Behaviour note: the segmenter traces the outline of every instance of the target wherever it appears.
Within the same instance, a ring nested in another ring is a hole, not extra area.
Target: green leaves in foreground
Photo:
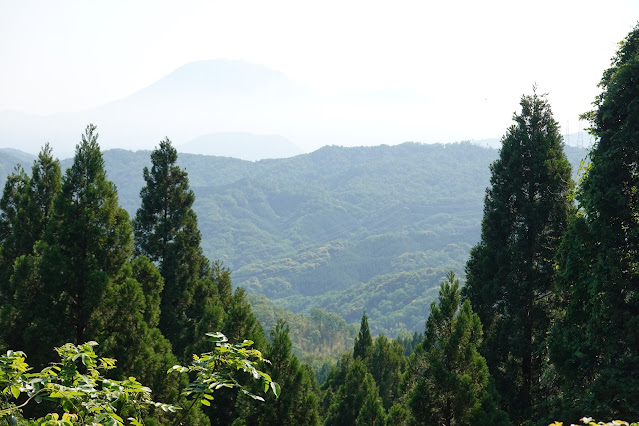
[[[224,334],[219,333],[206,333],[210,341],[214,343],[215,347],[213,351],[199,355],[193,355],[193,360],[188,367],[177,365],[173,366],[169,371],[195,373],[197,377],[184,389],[183,394],[192,398],[195,405],[198,401],[201,405],[209,406],[215,391],[224,388],[238,388],[245,394],[256,400],[264,401],[263,398],[250,392],[237,381],[236,371],[242,371],[248,374],[255,380],[261,379],[265,394],[270,388],[278,398],[281,389],[278,384],[272,381],[269,375],[257,369],[255,363],[271,363],[264,359],[260,351],[255,349],[251,349],[252,341],[246,340],[239,344],[231,345]]]
[[[99,424],[106,425],[124,425],[122,413],[127,412],[130,424],[137,425],[143,424],[141,410],[144,405],[163,405],[154,403],[150,398],[151,390],[140,383],[133,377],[122,380],[111,380],[102,376],[102,372],[113,369],[116,361],[110,358],[98,358],[93,349],[97,342],[88,342],[78,346],[68,343],[56,349],[61,361],[53,364],[38,373],[31,373],[24,353],[9,351],[0,357],[0,386],[4,400],[0,411],[0,415],[11,423],[19,413],[19,409],[31,402],[51,401],[60,407],[63,413],[50,413],[36,420],[31,420],[28,424],[45,425]],[[175,411],[178,407],[166,406],[166,410]]]
[[[26,355],[22,352],[9,351],[0,357],[0,418],[5,420],[11,425],[17,425],[23,408],[32,401],[39,403],[45,401],[53,402],[61,412],[49,413],[40,418],[27,420],[28,425],[58,425],[69,426],[77,424],[88,425],[119,426],[125,424],[124,416],[130,425],[142,426],[145,408],[154,407],[166,412],[176,412],[180,407],[152,401],[150,388],[144,386],[131,376],[123,380],[106,379],[102,373],[115,368],[116,359],[99,357],[93,352],[98,343],[91,341],[78,346],[68,343],[56,349],[61,361],[50,365],[38,373],[33,373],[26,361]],[[253,342],[247,341],[232,346],[222,333],[206,333],[215,345],[213,352],[195,355],[190,367],[174,366],[169,371],[195,373],[195,379],[183,390],[183,394],[192,397],[193,401],[189,409],[197,403],[208,406],[213,398],[212,393],[221,388],[237,388],[254,399],[265,401],[262,397],[253,394],[236,381],[234,373],[240,370],[250,374],[254,379],[261,379],[266,393],[270,388],[277,397],[281,391],[279,385],[271,380],[269,375],[257,369],[255,362],[268,362],[259,351],[250,348]]]
[[[606,426],[639,426],[639,423],[629,423],[625,421],[619,420],[614,420],[610,422],[596,422],[593,418],[589,417],[584,417],[579,420],[587,425],[592,426],[599,426],[597,425]],[[563,426],[563,422],[555,421],[548,426]],[[570,425],[573,426],[578,426],[576,425]]]

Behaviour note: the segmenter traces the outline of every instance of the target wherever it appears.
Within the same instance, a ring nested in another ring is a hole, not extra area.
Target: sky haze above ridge
[[[639,2],[631,0],[587,1],[542,0],[533,2],[501,1],[334,1],[312,2],[288,1],[108,1],[48,1],[0,2],[0,112],[13,111],[42,116],[81,111],[98,107],[128,96],[156,82],[182,66],[195,61],[214,59],[239,60],[261,65],[280,72],[296,83],[329,95],[349,93],[374,97],[378,101],[405,93],[410,98],[399,107],[375,111],[375,107],[337,110],[331,113],[363,125],[377,114],[388,118],[388,126],[407,127],[413,122],[428,121],[438,124],[430,134],[422,133],[412,139],[424,142],[449,142],[458,140],[500,137],[511,123],[521,95],[531,93],[534,82],[548,97],[563,131],[576,132],[587,125],[578,121],[578,115],[588,110],[598,90],[596,86],[618,45],[639,20]]]

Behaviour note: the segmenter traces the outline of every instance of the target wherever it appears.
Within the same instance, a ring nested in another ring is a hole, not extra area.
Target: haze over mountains
[[[406,134],[389,134],[388,123],[379,120],[384,108],[397,107],[398,103],[406,105],[422,101],[417,93],[393,90],[360,95],[350,94],[331,97],[294,83],[281,73],[261,66],[238,61],[212,60],[187,64],[155,83],[125,98],[91,110],[40,117],[12,111],[0,113],[0,147],[19,147],[23,150],[35,154],[46,141],[51,142],[60,158],[70,156],[82,130],[89,122],[96,124],[103,135],[102,142],[103,148],[151,149],[167,135],[177,147],[184,145],[191,151],[212,133],[215,146],[221,135],[234,134],[229,141],[236,146],[235,151],[211,151],[211,147],[197,151],[201,153],[223,155],[231,153],[242,158],[256,158],[250,151],[257,145],[266,146],[259,158],[270,158],[291,156],[327,144],[360,144],[399,143],[405,141]],[[356,113],[365,107],[369,117]],[[236,137],[240,133],[246,136],[246,140]]]
[[[34,156],[48,140],[67,168],[86,123],[97,123],[109,177],[117,184],[122,206],[133,216],[139,205],[139,191],[143,184],[142,169],[150,164],[149,151],[168,135],[180,153],[179,164],[186,168],[194,192],[205,254],[211,259],[220,259],[233,270],[234,282],[291,310],[306,313],[316,307],[338,313],[350,322],[356,322],[365,308],[375,332],[393,333],[420,328],[428,313],[421,308],[430,304],[442,276],[451,269],[461,274],[470,249],[478,240],[484,190],[488,184],[489,164],[498,156],[499,138],[483,139],[470,143],[444,144],[401,143],[428,134],[428,98],[412,90],[396,89],[329,96],[292,82],[284,74],[247,62],[215,60],[188,64],[153,84],[125,98],[92,110],[41,117],[12,112],[0,113],[0,153],[0,183],[18,161],[28,169]],[[567,145],[587,147],[593,140],[582,132],[566,136]],[[584,150],[574,148],[566,149],[575,168],[584,157]],[[359,148],[345,148],[338,145],[367,145]]]
[[[428,97],[409,89],[389,89],[360,93],[347,93],[328,95],[295,83],[281,73],[262,66],[239,61],[211,60],[187,64],[153,84],[123,99],[90,110],[44,116],[33,116],[14,111],[0,112],[0,147],[17,148],[35,155],[45,142],[50,142],[60,158],[71,157],[84,127],[89,123],[97,124],[103,148],[150,149],[167,136],[181,152],[235,157],[250,160],[287,157],[314,150],[324,145],[365,146],[384,144],[394,145],[408,141],[425,142],[438,142],[432,128],[436,123],[429,122],[429,111],[439,106],[429,104]],[[493,146],[500,140],[494,139],[488,146]]]

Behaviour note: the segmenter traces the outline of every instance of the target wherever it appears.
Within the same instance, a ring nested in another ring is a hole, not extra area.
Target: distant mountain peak
[[[191,95],[198,92],[208,94],[234,94],[268,90],[289,90],[288,87],[293,85],[286,75],[278,71],[273,70],[265,66],[244,61],[216,59],[214,60],[205,60],[188,63],[178,68],[166,76],[137,93],[153,91],[184,93]]]
[[[289,140],[279,135],[267,134],[256,134],[245,132],[218,132],[210,134],[203,135],[185,143],[177,146],[177,148],[180,152],[206,155],[212,155],[236,158],[245,160],[254,161],[265,159],[284,158],[295,156],[303,153],[302,149]]]

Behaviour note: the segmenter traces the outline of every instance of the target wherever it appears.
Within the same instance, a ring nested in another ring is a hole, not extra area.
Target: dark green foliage
[[[363,405],[358,414],[355,425],[360,426],[385,426],[387,418],[385,410],[380,402],[380,398],[373,391],[369,391],[366,395]]]
[[[104,353],[120,358],[115,373],[120,377],[136,376],[149,383],[156,394],[166,401],[177,402],[182,379],[164,375],[167,366],[176,362],[169,343],[157,329],[163,280],[156,268],[146,257],[132,259],[133,249],[132,229],[127,213],[119,205],[115,186],[107,179],[94,125],[89,125],[77,149],[73,164],[67,171],[61,183],[58,163],[51,158],[50,149],[46,147],[35,162],[32,176],[24,190],[25,207],[21,228],[31,240],[32,248],[25,243],[19,251],[14,249],[18,228],[12,224],[2,247],[12,247],[15,260],[7,259],[12,266],[8,272],[9,278],[3,283],[2,326],[3,340],[8,345],[31,352],[30,362],[37,367],[45,365],[55,357],[51,348],[69,341],[80,344],[89,340],[101,340]],[[201,424],[196,413],[191,419],[193,424]],[[2,211],[11,213],[10,205],[5,204]]]
[[[292,343],[289,336],[289,328],[282,319],[271,332],[271,341],[267,346],[264,356],[271,361],[271,366],[267,370],[272,380],[278,383],[283,391],[279,398],[267,394],[264,405],[249,404],[249,412],[242,416],[248,424],[263,425],[319,425],[319,388],[315,380],[313,372],[305,364],[300,364],[297,358],[292,352]]]
[[[11,268],[6,271],[9,277],[2,283],[3,287],[2,292],[3,299],[2,308],[2,325],[0,331],[5,348],[13,347],[23,350],[32,350],[32,364],[42,366],[46,360],[52,359],[54,355],[50,349],[55,345],[48,343],[57,343],[57,324],[49,322],[43,315],[47,312],[42,309],[51,310],[53,307],[50,300],[45,296],[43,280],[40,279],[40,268],[42,261],[42,253],[47,246],[43,243],[37,243],[34,249],[34,254],[17,258]]]
[[[403,426],[409,424],[410,418],[410,412],[405,406],[400,403],[395,403],[390,409],[388,413],[387,420],[387,424],[390,425]]]
[[[406,400],[412,414],[412,423],[427,425],[439,424],[448,425],[509,424],[504,413],[497,410],[494,403],[490,403],[493,398],[490,388],[490,377],[486,363],[478,351],[482,338],[482,327],[478,316],[474,313],[468,300],[460,305],[460,295],[459,282],[451,271],[441,286],[438,306],[433,302],[427,323],[424,343],[420,345],[411,358],[406,380]]]
[[[372,339],[369,328],[366,313],[364,312],[362,316],[360,328],[358,335],[355,339],[354,346],[353,354],[353,358],[359,358],[363,359],[367,357],[368,352],[372,345]]]
[[[189,315],[194,326],[182,331],[186,347],[180,356],[187,360],[192,354],[203,352],[210,346],[204,334],[214,326],[222,330],[227,315],[226,310],[231,304],[233,297],[230,272],[218,263],[214,263],[211,268],[206,278],[193,281],[193,286],[183,294],[185,305],[189,307]],[[251,336],[246,336],[247,339],[252,340]],[[227,329],[222,332],[227,333]]]
[[[261,325],[252,314],[251,307],[242,288],[237,288],[235,292],[220,301],[225,310],[222,317],[223,321],[220,327],[224,334],[231,336],[237,341],[249,340],[254,342],[255,348],[264,348],[266,344],[264,333]],[[238,406],[237,399],[237,393],[229,392],[220,392],[211,403],[210,407],[203,410],[214,425],[230,425],[233,421],[241,416],[241,410]],[[217,284],[227,288],[230,294],[231,284],[229,270],[220,269],[222,276],[218,275]],[[199,323],[198,329],[203,328],[211,317],[205,316]],[[245,378],[237,377],[239,383],[245,385],[249,382]]]
[[[235,291],[231,300],[230,304],[226,306],[226,311],[227,315],[224,324],[222,328],[229,336],[233,336],[237,339],[247,338],[255,342],[256,347],[264,347],[266,342],[261,324],[257,320],[252,312],[250,304],[246,298],[246,292],[239,286]]]
[[[481,242],[472,249],[466,268],[467,281],[463,296],[471,301],[484,326],[485,338],[481,351],[485,357],[503,402],[515,420],[539,417],[540,404],[548,394],[547,383],[541,379],[547,352],[545,341],[550,324],[550,295],[553,289],[555,268],[554,259],[572,207],[568,197],[572,187],[570,166],[563,152],[563,144],[558,125],[552,116],[550,106],[545,97],[535,94],[521,98],[521,113],[514,116],[515,124],[509,128],[502,140],[500,158],[491,165],[491,185],[486,192]]]
[[[62,339],[80,344],[85,341],[87,332],[94,335],[96,330],[91,330],[92,316],[102,302],[111,277],[115,277],[126,261],[131,257],[133,248],[132,231],[127,212],[119,206],[115,185],[107,177],[94,126],[89,125],[78,146],[72,167],[68,169],[62,181],[61,191],[55,202],[54,215],[47,228],[46,240],[50,246],[50,254],[43,266],[47,284],[47,291],[52,291],[54,300],[60,294],[58,319],[65,318],[61,325],[69,328]]]
[[[11,261],[21,254],[29,253],[32,248],[33,243],[29,246],[28,242],[21,241],[25,238],[30,239],[27,218],[27,206],[29,202],[29,192],[30,180],[23,168],[17,164],[12,174],[8,176],[7,180],[4,187],[2,199],[0,201],[0,207],[3,211],[0,215],[0,236],[3,246],[2,254],[3,258]],[[6,268],[11,266],[10,262],[8,265],[2,265]]]
[[[183,334],[200,320],[192,317],[191,310],[194,301],[191,296],[198,280],[206,277],[209,262],[204,258],[200,246],[200,233],[197,227],[197,218],[192,208],[195,198],[193,193],[189,188],[187,173],[175,164],[177,160],[177,152],[166,138],[151,154],[152,169],[145,167],[143,175],[146,184],[139,193],[143,203],[135,215],[134,223],[136,251],[147,256],[158,265],[164,281],[164,288],[161,301],[160,328],[175,348],[184,348],[190,339]]]
[[[162,264],[168,261],[167,257],[176,245],[177,241],[193,242],[199,246],[199,231],[192,235],[182,235],[186,229],[192,230],[193,223],[196,218],[191,208],[195,199],[193,192],[189,189],[187,173],[175,164],[177,160],[177,152],[172,146],[170,140],[166,139],[160,143],[158,148],[151,153],[152,169],[144,168],[143,174],[146,185],[140,192],[142,204],[135,217],[136,244],[139,251],[149,255],[149,258]]]
[[[89,125],[77,149],[73,165],[67,171],[60,186],[58,164],[51,159],[50,151],[46,146],[34,165],[33,174],[26,197],[29,215],[28,227],[21,228],[35,244],[28,251],[26,245],[19,251],[13,251],[17,256],[6,293],[9,299],[3,307],[3,319],[11,326],[11,335],[4,336],[6,344],[33,352],[32,361],[37,367],[53,357],[50,348],[69,341],[79,343],[99,336],[105,304],[104,298],[113,279],[132,254],[131,229],[127,213],[119,207],[115,187],[106,177],[94,127]],[[18,231],[14,226],[5,242],[13,241]]]
[[[201,248],[210,259],[222,259],[233,271],[233,283],[252,293],[267,294],[275,303],[297,313],[309,314],[315,308],[337,313],[351,323],[359,323],[363,309],[367,312],[371,333],[395,336],[401,331],[421,329],[428,315],[423,307],[436,299],[440,279],[449,269],[461,274],[470,249],[479,239],[483,192],[489,182],[489,164],[498,157],[497,150],[483,148],[467,143],[445,145],[407,143],[403,145],[353,148],[329,147],[293,158],[252,162],[220,157],[180,154],[175,165],[189,172],[189,184],[196,196],[193,206],[202,235]],[[133,217],[140,205],[139,191],[145,184],[141,170],[146,166],[151,170],[150,151],[109,150],[103,154],[109,176],[117,185],[121,204]],[[12,169],[17,158],[4,150],[0,150],[0,169],[5,171],[0,180]],[[575,171],[586,154],[585,150],[567,146],[566,151]],[[63,160],[62,165],[70,166],[71,160]],[[10,161],[7,170],[1,165]],[[290,321],[292,337],[295,327]]]
[[[245,292],[242,288],[237,288],[233,293],[231,276],[231,272],[218,262],[213,262],[206,277],[196,281],[193,289],[185,294],[187,303],[191,308],[189,314],[195,324],[194,333],[202,332],[214,325],[232,341],[251,340],[258,349],[265,348],[266,340],[262,326],[253,313]],[[185,354],[190,357],[192,353],[202,352],[207,347],[207,340],[203,338],[204,334],[192,335],[186,330],[187,340]]]
[[[379,335],[367,351],[366,363],[368,370],[372,375],[379,390],[379,394],[383,404],[384,409],[390,410],[391,406],[400,399],[401,395],[400,386],[403,374],[406,368],[407,360],[404,354],[404,347],[398,341],[388,339],[383,335]]]
[[[23,253],[30,253],[34,243],[42,238],[46,227],[53,213],[54,204],[54,200],[61,188],[61,171],[59,161],[52,157],[52,149],[47,143],[33,163],[30,185],[28,209],[29,220],[31,229],[28,234],[31,241],[24,245],[29,249]]]
[[[337,396],[338,389],[344,384],[347,372],[348,372],[353,362],[352,354],[348,353],[344,353],[338,360],[336,364],[330,367],[326,380],[321,384],[322,396],[322,400],[320,406],[322,413],[322,417],[325,418],[333,401]]]
[[[51,147],[47,143],[33,164],[31,177],[29,178],[21,167],[17,166],[13,173],[6,180],[2,198],[0,202],[0,240],[2,244],[2,251],[0,257],[1,280],[5,282],[10,278],[14,260],[21,255],[31,254],[35,243],[42,238],[45,227],[52,213],[54,198],[60,189],[61,176],[59,162],[51,157]]]
[[[402,377],[406,364],[406,359],[403,353],[403,347],[396,341],[388,339],[381,335],[367,345],[361,345],[360,349],[365,356],[344,354],[336,365],[330,369],[326,381],[322,384],[323,396],[322,406],[325,414],[325,424],[385,424],[387,415],[386,410],[391,408],[401,395],[400,387]],[[363,314],[360,341],[366,341],[367,332],[366,315]],[[355,382],[358,375],[359,383]]]
[[[590,154],[591,163],[582,180],[577,194],[580,210],[563,240],[559,262],[558,298],[561,310],[552,333],[552,357],[557,367],[563,391],[558,418],[570,418],[584,412],[597,418],[614,417],[633,419],[639,418],[639,371],[639,341],[637,333],[639,329],[639,88],[639,25],[634,28],[620,45],[610,68],[605,71],[599,85],[601,92],[593,104],[595,109],[584,116],[591,124],[590,132],[598,139]]]
[[[30,310],[15,305],[29,305],[37,294],[16,294],[16,289],[11,282],[15,261],[18,256],[28,253],[32,250],[33,246],[28,247],[29,235],[28,224],[26,218],[26,207],[29,202],[29,178],[22,167],[17,165],[12,173],[6,180],[0,205],[0,326],[1,342],[12,343],[20,339],[24,330],[24,324],[16,324],[15,319],[20,316],[20,312]],[[21,300],[14,302],[14,298]],[[27,247],[24,246],[27,239]]]
[[[178,403],[179,390],[184,384],[184,378],[160,374],[169,367],[179,362],[172,352],[170,343],[161,333],[158,327],[160,298],[163,282],[159,273],[147,257],[141,256],[124,265],[119,272],[110,282],[102,299],[104,305],[95,319],[99,334],[96,338],[101,341],[102,351],[110,356],[119,357],[115,374],[119,377],[135,376],[153,389],[156,398],[167,402]]]
[[[412,333],[406,332],[400,332],[397,338],[398,343],[402,345],[404,349],[404,355],[409,356],[413,353],[418,344],[422,342],[424,337],[422,333],[416,331]]]
[[[136,250],[158,264],[164,283],[164,288],[161,295],[159,327],[169,340],[178,358],[185,360],[190,359],[193,353],[202,352],[208,344],[201,336],[209,330],[219,330],[232,341],[251,340],[258,349],[264,348],[266,340],[261,326],[253,314],[243,289],[232,290],[230,271],[217,262],[211,266],[202,253],[196,215],[192,208],[195,198],[190,188],[187,173],[176,165],[177,153],[167,138],[151,154],[152,169],[145,168],[143,173],[146,184],[141,191],[142,205],[136,214],[134,222]],[[230,424],[238,415],[236,405],[236,393],[222,391],[204,410],[214,424]]]
[[[339,374],[343,379],[332,396],[330,405],[325,420],[325,425],[353,425],[357,424],[380,425],[385,425],[385,414],[375,381],[361,358],[356,358],[348,363],[348,367],[342,366],[343,371]],[[338,382],[332,382],[333,388]]]

